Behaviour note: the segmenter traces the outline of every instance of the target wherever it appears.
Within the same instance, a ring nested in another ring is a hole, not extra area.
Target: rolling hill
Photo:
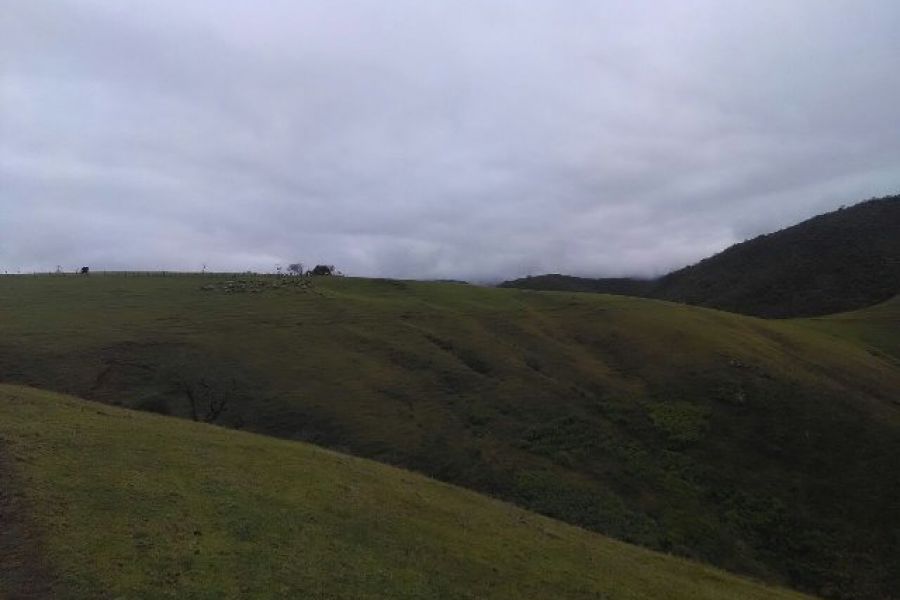
[[[823,315],[865,307],[885,301],[900,293],[900,195],[868,201],[815,217],[792,227],[737,244],[705,260],[652,281],[629,279],[595,279],[553,275],[543,275],[506,282],[500,286],[528,289],[612,293],[656,298],[721,309],[751,315],[776,318]]]
[[[900,365],[900,336],[897,331],[900,320],[900,295],[886,302],[855,311],[807,319],[799,322],[816,330],[838,338],[853,340],[864,347],[875,356],[893,363]]]
[[[895,307],[824,319],[771,321],[660,301],[596,294],[548,293],[393,280],[185,277],[91,277],[9,277],[0,279],[0,380],[50,389],[87,398],[316,444],[414,470],[616,538],[834,598],[888,598],[900,588],[900,516],[896,510],[900,479],[894,460],[900,453],[900,367],[893,354],[900,326]]]
[[[0,385],[0,513],[5,527],[0,531],[0,597],[18,598],[218,598],[417,599],[488,598],[733,599],[801,598],[800,594],[769,587],[684,560],[640,549],[405,471],[295,442],[290,442],[91,403],[30,388]]]

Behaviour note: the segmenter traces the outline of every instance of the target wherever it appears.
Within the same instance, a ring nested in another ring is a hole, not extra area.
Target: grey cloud
[[[727,3],[708,1],[628,2],[473,1],[451,2],[375,1],[297,2],[288,0],[126,3],[109,0],[34,1],[6,5],[0,29],[0,269],[47,269],[68,261],[110,268],[269,269],[296,260],[332,262],[350,274],[494,279],[547,271],[595,275],[653,275],[691,262],[732,243],[856,200],[900,189],[900,6],[890,0]]]

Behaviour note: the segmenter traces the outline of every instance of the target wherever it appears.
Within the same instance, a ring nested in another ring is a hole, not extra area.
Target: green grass
[[[624,544],[416,474],[311,446],[105,406],[30,388],[0,385],[0,433],[3,451],[14,466],[14,486],[30,506],[30,520],[41,535],[57,598],[416,598],[463,598],[746,599],[801,598],[797,594],[765,586],[707,567]]]
[[[187,417],[191,414],[184,385],[192,386],[201,401],[227,399],[218,424],[320,445],[401,466],[510,501],[523,507],[628,541],[833,597],[873,597],[900,588],[900,517],[895,509],[900,483],[895,457],[900,455],[900,366],[891,353],[900,335],[897,316],[862,314],[850,328],[839,318],[775,322],[664,302],[616,296],[480,288],[475,286],[340,278],[316,280],[311,289],[263,277],[227,287],[222,277],[0,277],[0,381],[28,384],[105,402]]]
[[[865,309],[817,318],[802,320],[797,322],[816,330],[843,339],[849,339],[864,347],[873,355],[900,365],[900,336],[897,331],[900,326],[900,295],[886,302]]]

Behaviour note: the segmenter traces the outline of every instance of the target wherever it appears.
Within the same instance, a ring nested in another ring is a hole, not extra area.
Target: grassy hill
[[[900,364],[900,335],[898,335],[898,323],[900,323],[900,295],[886,302],[860,310],[804,320],[800,322],[818,331],[844,339],[850,339],[867,348],[869,352],[895,364]]]
[[[94,400],[202,420],[290,439],[304,440],[412,469],[617,538],[833,597],[886,598],[900,587],[900,517],[896,508],[900,479],[895,460],[900,453],[900,367],[889,352],[900,331],[896,311],[861,313],[856,320],[880,319],[876,327],[842,328],[841,319],[768,321],[689,306],[617,296],[537,292],[380,280],[317,278],[311,285],[299,280],[89,276],[0,278],[0,380],[59,390]]]
[[[0,534],[0,597],[115,598],[392,598],[639,599],[643,598],[740,599],[801,598],[799,594],[764,586],[698,564],[640,549],[405,471],[297,443],[109,407],[28,388],[0,385],[0,500],[4,529]]]
[[[887,300],[900,292],[900,195],[869,201],[815,217],[789,228],[735,245],[707,259],[653,281],[630,279],[596,279],[554,275],[543,275],[506,282],[501,286],[526,289],[612,293],[657,298],[765,317],[789,317],[821,315],[865,307]]]

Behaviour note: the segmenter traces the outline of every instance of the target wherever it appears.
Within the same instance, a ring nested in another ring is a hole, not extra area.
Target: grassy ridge
[[[810,321],[773,322],[664,302],[612,296],[489,289],[460,285],[350,279],[316,280],[312,287],[267,278],[228,282],[219,278],[43,278],[0,279],[0,380],[33,384],[105,402],[190,417],[188,389],[193,389],[202,419],[209,399],[228,400],[218,424],[321,444],[406,467],[515,502],[522,506],[626,540],[837,597],[877,597],[900,588],[900,540],[893,534],[900,526],[894,505],[900,485],[893,458],[900,454],[900,368],[888,354],[877,354],[857,336]],[[898,338],[898,320],[888,316],[880,325],[885,344]]]
[[[226,598],[577,598],[636,599],[640,598],[735,599],[800,598],[798,594],[762,586],[712,569],[623,544],[412,473],[298,443],[277,440],[90,403],[29,388],[0,386],[0,448],[15,465],[15,487],[26,497],[53,573],[53,596],[63,598],[132,597]]]
[[[865,309],[817,318],[797,321],[798,323],[837,338],[852,340],[864,347],[872,354],[895,364],[900,364],[900,335],[898,335],[898,323],[900,323],[900,295],[886,302]]]

